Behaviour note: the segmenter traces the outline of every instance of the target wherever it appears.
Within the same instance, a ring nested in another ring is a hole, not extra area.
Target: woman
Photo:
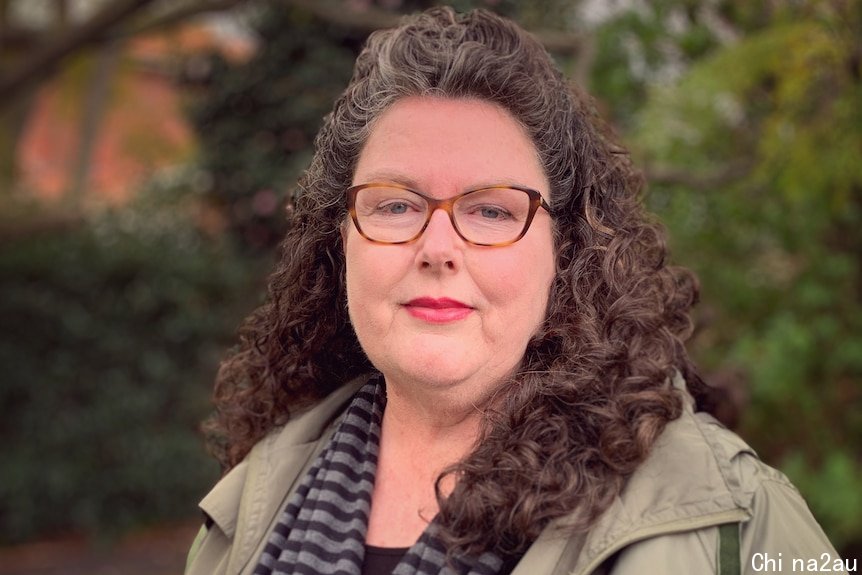
[[[281,263],[270,281],[269,300],[244,324],[240,349],[222,365],[216,387],[218,453],[229,472],[201,504],[208,520],[192,549],[187,573],[564,573],[694,573],[756,571],[750,557],[813,558],[835,553],[797,493],[781,474],[763,465],[746,445],[704,413],[708,393],[683,349],[697,287],[691,273],[666,266],[663,237],[638,206],[639,181],[624,152],[610,143],[585,103],[571,91],[537,42],[511,22],[480,10],[460,17],[448,9],[436,9],[372,36],[356,64],[354,76],[318,135],[314,160],[302,180]]]

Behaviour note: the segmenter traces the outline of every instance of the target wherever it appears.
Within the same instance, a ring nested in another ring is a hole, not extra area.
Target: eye
[[[493,219],[497,219],[503,217],[504,215],[499,209],[491,207],[482,207],[480,210],[481,215],[486,218]]]
[[[481,205],[473,207],[472,213],[480,216],[484,219],[495,220],[509,219],[511,215],[508,211],[500,207],[491,205]]]
[[[378,206],[376,211],[394,215],[401,215],[406,213],[412,209],[408,203],[403,201],[391,201],[382,203]]]

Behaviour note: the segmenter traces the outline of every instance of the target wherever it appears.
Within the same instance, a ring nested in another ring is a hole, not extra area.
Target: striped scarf
[[[319,456],[279,518],[254,571],[254,575],[301,574],[359,575],[364,558],[365,540],[377,461],[381,419],[386,400],[383,378],[375,378],[366,383],[355,395],[332,439]],[[500,572],[504,561],[491,551],[476,558],[457,558],[446,564],[445,549],[435,536],[435,525],[433,521],[395,568],[392,575],[494,575]]]

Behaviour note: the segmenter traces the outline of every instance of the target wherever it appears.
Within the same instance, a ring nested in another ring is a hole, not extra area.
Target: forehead
[[[414,187],[435,195],[456,193],[467,189],[491,185],[510,184],[526,186],[546,193],[548,185],[535,147],[524,129],[506,109],[484,100],[431,97],[410,97],[399,100],[378,117],[371,129],[369,137],[358,159],[353,181],[353,185],[375,181],[388,181]]]

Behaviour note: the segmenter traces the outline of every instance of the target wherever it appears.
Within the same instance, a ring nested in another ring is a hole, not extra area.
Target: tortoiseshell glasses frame
[[[404,244],[416,241],[424,232],[435,210],[441,209],[447,213],[451,223],[458,236],[466,242],[473,245],[492,247],[501,247],[510,245],[520,240],[527,232],[537,212],[540,207],[551,213],[551,208],[539,192],[529,188],[509,185],[485,187],[468,191],[445,199],[436,199],[402,185],[386,182],[372,182],[351,187],[346,190],[347,206],[352,220],[358,232],[366,239],[373,242],[383,244]],[[471,239],[459,226],[454,207],[460,200],[473,194],[492,191],[494,190],[512,190],[525,194],[529,200],[528,210],[524,217],[523,226],[515,236],[504,241],[490,242]],[[399,190],[409,192],[421,198],[425,203],[424,221],[415,233],[404,239],[392,240],[380,239],[369,234],[363,228],[361,218],[357,213],[356,204],[356,198],[361,191],[370,188],[382,188]]]

